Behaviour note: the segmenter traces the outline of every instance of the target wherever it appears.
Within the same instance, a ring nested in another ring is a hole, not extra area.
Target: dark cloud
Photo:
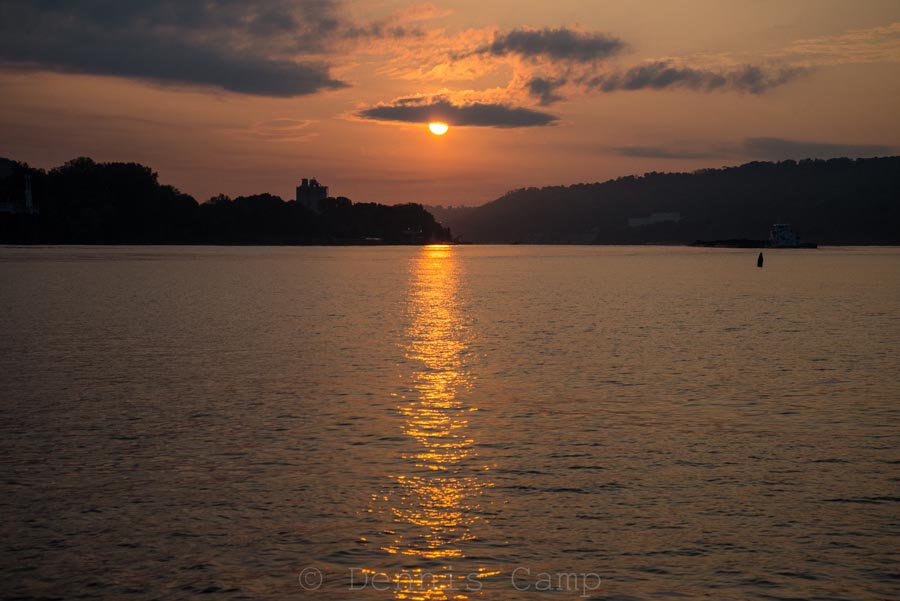
[[[526,88],[529,94],[538,99],[540,106],[548,106],[565,98],[561,95],[556,91],[567,83],[566,78],[553,79],[541,77],[534,77],[526,83]]]
[[[548,106],[565,98],[558,91],[569,84],[591,90],[599,90],[606,92],[644,90],[686,89],[696,91],[736,91],[757,94],[762,94],[773,88],[784,84],[805,73],[804,69],[792,67],[763,67],[746,65],[731,69],[716,70],[679,66],[667,61],[657,61],[636,66],[624,71],[615,71],[601,75],[576,77],[568,76],[553,78],[534,76],[525,85],[525,90],[543,106]]]
[[[892,155],[896,150],[890,146],[876,145],[860,145],[797,141],[772,137],[754,137],[735,144],[722,144],[704,148],[653,146],[629,146],[614,148],[615,153],[625,156],[644,158],[673,159],[749,158],[775,160],[815,158],[822,159],[845,157],[852,158]]]
[[[354,39],[366,38],[383,39],[424,38],[426,34],[425,30],[417,25],[413,27],[401,25],[392,24],[387,21],[374,21],[361,25],[357,25],[349,27],[342,32],[343,38]]]
[[[661,89],[680,88],[701,91],[730,90],[760,94],[788,82],[805,73],[805,69],[794,67],[775,67],[767,68],[751,65],[747,65],[727,70],[700,69],[684,66],[678,66],[666,61],[659,61],[636,66],[622,72],[615,72],[594,77],[582,82],[589,88],[599,89],[605,92],[624,90]]]
[[[684,159],[700,159],[721,157],[721,154],[713,151],[695,150],[675,148],[669,148],[657,146],[626,146],[613,149],[615,153],[624,156],[643,158]]]
[[[597,32],[581,32],[566,28],[547,28],[536,30],[517,29],[504,33],[497,33],[491,44],[481,49],[477,53],[498,56],[514,54],[529,58],[543,57],[558,61],[593,62],[616,54],[625,48],[624,42],[611,36]]]
[[[746,139],[739,149],[747,156],[756,158],[777,159],[786,159],[819,158],[823,159],[845,157],[856,158],[863,157],[886,156],[894,153],[895,149],[889,146],[879,145],[860,145],[797,141],[771,137],[756,137]]]
[[[252,3],[233,0],[59,0],[43,2],[0,0],[0,64],[20,68],[127,77],[171,84],[207,86],[245,94],[286,97],[309,94],[346,85],[330,77],[328,67],[324,62],[293,60],[298,53],[320,53],[325,40],[341,26],[334,0],[273,0]]]
[[[360,111],[357,116],[371,120],[416,123],[426,123],[434,121],[442,121],[451,125],[513,128],[551,125],[559,119],[554,115],[525,108],[508,106],[500,104],[476,103],[461,105],[455,105],[445,98],[405,98],[388,105],[381,105]]]

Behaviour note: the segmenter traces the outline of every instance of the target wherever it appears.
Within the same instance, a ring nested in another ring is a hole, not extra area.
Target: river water
[[[457,246],[420,248],[10,247],[0,249],[0,507],[0,591],[5,599],[123,598],[128,599],[410,599],[898,599],[898,536],[900,522],[900,249],[866,248],[766,251],[765,268],[756,268],[756,251],[652,247]]]

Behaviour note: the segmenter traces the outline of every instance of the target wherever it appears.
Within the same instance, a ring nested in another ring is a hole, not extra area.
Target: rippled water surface
[[[460,246],[415,248],[0,248],[0,477],[0,589],[4,598],[246,599],[696,599],[899,599],[900,461],[900,249],[767,250],[765,268],[756,269],[756,251],[681,248]]]

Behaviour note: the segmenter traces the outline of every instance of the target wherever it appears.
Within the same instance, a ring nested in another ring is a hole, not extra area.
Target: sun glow
[[[440,136],[445,134],[449,129],[448,124],[441,122],[430,122],[428,125],[430,131],[434,134]]]

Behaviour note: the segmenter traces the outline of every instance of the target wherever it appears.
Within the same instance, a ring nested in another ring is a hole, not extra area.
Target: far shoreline
[[[539,243],[481,242],[477,243],[439,242],[412,244],[344,243],[168,243],[148,243],[132,242],[116,243],[82,242],[64,243],[42,242],[40,243],[0,243],[0,248],[116,248],[136,247],[185,248],[374,248],[411,248],[468,246],[485,247],[581,247],[585,248],[600,247],[643,248],[651,247],[738,251],[745,250],[784,251],[817,250],[836,248],[900,248],[900,245],[875,243],[867,244],[819,244],[816,248],[802,247],[748,247],[701,245],[677,243],[598,243],[594,244],[576,243]]]

